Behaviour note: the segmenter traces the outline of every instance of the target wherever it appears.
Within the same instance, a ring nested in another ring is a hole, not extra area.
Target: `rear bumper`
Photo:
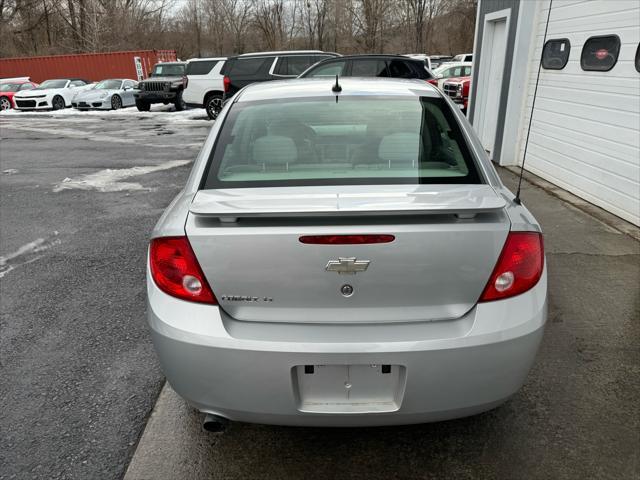
[[[324,426],[373,426],[430,422],[470,415],[495,407],[510,397],[521,387],[533,362],[542,336],[547,313],[545,272],[538,285],[525,294],[506,300],[479,304],[462,318],[450,321],[395,325],[320,326],[316,325],[285,326],[292,333],[279,340],[273,334],[274,325],[242,322],[230,319],[216,307],[185,302],[164,295],[148,277],[148,315],[154,343],[167,379],[178,394],[200,410],[238,421],[287,425]],[[303,408],[296,379],[296,365],[369,365],[387,364],[401,366],[404,376],[395,411],[353,413],[349,408],[321,413]]]

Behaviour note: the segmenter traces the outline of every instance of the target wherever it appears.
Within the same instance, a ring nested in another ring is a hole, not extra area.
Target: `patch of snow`
[[[55,238],[58,236],[58,232],[54,231],[52,235],[46,238],[39,238],[22,246],[14,252],[6,256],[0,256],[0,278],[3,278],[7,274],[18,266],[32,263],[43,256],[39,255],[34,257],[33,255],[47,250],[53,246],[61,243],[59,239]]]
[[[76,138],[93,141],[112,143],[134,144],[144,146],[162,148],[166,148],[168,145],[160,143],[141,143],[138,139],[132,138],[128,138],[121,136],[115,136],[66,128],[57,128],[37,127],[22,125],[3,125],[3,127],[13,129],[53,135],[58,135],[63,137]],[[202,143],[189,143],[181,144],[173,143],[169,146],[179,148],[186,148],[199,147]],[[144,136],[148,138],[151,136],[147,134]]]
[[[83,117],[126,118],[134,116],[142,118],[156,119],[160,118],[169,122],[177,122],[199,120],[211,124],[204,109],[188,109],[178,112],[173,105],[156,104],[151,106],[151,111],[147,112],[139,112],[136,107],[130,107],[117,110],[94,110],[82,111],[71,108],[57,110],[35,111],[21,111],[13,109],[1,111],[0,117],[22,117],[26,118],[33,117]]]
[[[66,178],[54,187],[53,192],[59,192],[63,190],[77,189],[82,190],[96,190],[100,192],[111,192],[145,190],[150,190],[138,183],[128,182],[122,182],[123,179],[178,167],[191,163],[193,160],[173,160],[158,165],[148,166],[140,166],[124,169],[105,169],[94,173],[81,176],[74,179],[70,178]]]

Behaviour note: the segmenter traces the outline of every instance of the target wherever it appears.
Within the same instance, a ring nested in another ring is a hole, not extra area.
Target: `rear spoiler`
[[[340,187],[289,187],[268,189],[246,188],[215,190],[200,190],[195,196],[189,211],[196,216],[215,217],[229,221],[242,217],[372,216],[393,215],[435,215],[454,214],[468,219],[479,213],[495,212],[506,207],[506,202],[490,185],[398,185],[394,186],[342,187],[344,194],[337,191]]]

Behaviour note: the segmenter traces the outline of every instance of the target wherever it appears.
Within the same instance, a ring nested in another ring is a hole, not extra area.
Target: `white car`
[[[453,62],[444,64],[433,71],[433,73],[439,89],[442,90],[445,81],[450,78],[471,76],[472,62]]]
[[[54,110],[63,109],[71,106],[72,100],[79,90],[89,89],[90,85],[86,80],[75,78],[69,78],[67,79],[56,79],[46,80],[37,87],[31,90],[18,92],[14,97],[17,110],[22,110],[26,111],[35,110]]]
[[[464,54],[459,54],[453,57],[450,63],[459,62],[472,62],[473,60],[473,54],[471,53],[466,53]]]
[[[198,108],[205,108],[210,119],[215,119],[221,109],[224,90],[223,80],[224,76],[221,74],[221,70],[225,63],[226,57],[217,57],[213,58],[197,58],[188,60],[186,68],[187,85],[183,93],[183,99],[187,106]]]

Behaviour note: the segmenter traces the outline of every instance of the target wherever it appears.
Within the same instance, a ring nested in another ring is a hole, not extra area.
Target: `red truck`
[[[466,116],[468,103],[471,80],[470,75],[465,77],[457,77],[446,80],[443,85],[444,94],[449,96],[461,109]]]

